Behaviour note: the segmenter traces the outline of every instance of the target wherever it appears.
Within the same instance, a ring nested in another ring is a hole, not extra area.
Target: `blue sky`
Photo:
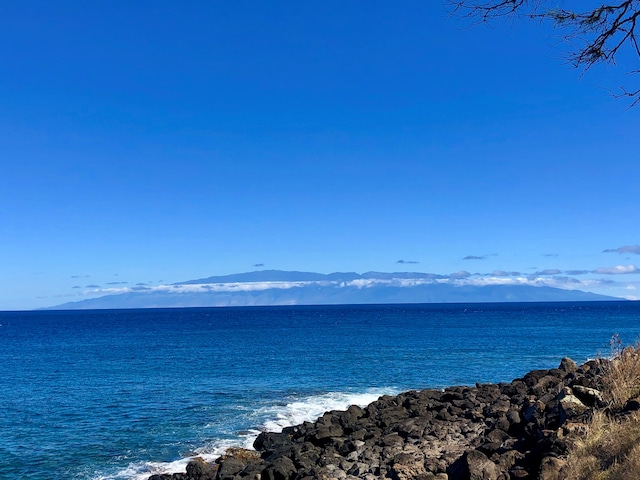
[[[450,16],[444,2],[255,2],[190,1],[74,2],[13,1],[3,4],[0,31],[0,309],[29,309],[97,296],[114,288],[126,289],[137,284],[157,285],[264,268],[309,271],[417,271],[444,274],[466,271],[488,281],[537,278],[548,284],[640,299],[640,229],[638,225],[640,170],[640,111],[608,93],[637,80],[625,74],[638,58],[622,56],[618,67],[596,67],[583,74],[567,64],[559,32],[543,24],[518,21],[487,27]]]

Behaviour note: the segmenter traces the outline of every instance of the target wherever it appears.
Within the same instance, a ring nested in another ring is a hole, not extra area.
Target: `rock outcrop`
[[[598,379],[607,360],[592,360],[579,367],[569,359],[563,359],[559,368],[533,371],[509,383],[449,387],[443,390],[410,391],[393,397],[385,395],[365,408],[351,406],[345,411],[327,412],[316,421],[286,428],[281,433],[261,433],[254,443],[255,452],[236,448],[210,465],[199,459],[192,460],[184,474],[154,475],[149,480],[357,480],[391,479],[396,480],[495,480],[528,479],[556,480],[562,467],[570,437],[585,428],[591,409],[602,406],[602,397],[598,389]]]

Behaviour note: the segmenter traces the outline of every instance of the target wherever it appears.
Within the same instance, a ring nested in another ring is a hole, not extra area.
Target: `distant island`
[[[581,291],[523,284],[475,285],[465,281],[465,272],[449,275],[413,272],[368,272],[361,274],[352,272],[324,274],[308,272],[268,270],[250,272],[191,280],[167,285],[130,287],[127,291],[55,306],[48,309],[176,308],[183,307],[301,305],[361,304],[521,302],[592,301],[619,301],[624,299]]]

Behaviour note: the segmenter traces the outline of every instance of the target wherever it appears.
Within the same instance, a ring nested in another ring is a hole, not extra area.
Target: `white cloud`
[[[206,293],[221,292],[256,292],[274,289],[282,290],[310,286],[365,289],[380,286],[400,287],[407,288],[431,284],[470,285],[477,286],[510,285],[545,286],[564,289],[595,288],[608,284],[615,283],[609,280],[579,279],[568,276],[550,276],[543,274],[525,275],[514,272],[497,271],[492,274],[470,274],[466,272],[458,272],[447,277],[434,279],[422,278],[381,278],[356,279],[348,281],[297,281],[292,282],[282,281],[244,282],[189,284],[163,284],[141,288],[128,286],[90,289],[84,292],[85,296],[111,295],[135,292],[143,294],[148,293],[161,292],[171,294]],[[618,274],[623,273],[635,273],[640,272],[634,265],[597,269],[598,273]],[[631,290],[636,289],[631,285],[626,289]]]
[[[410,287],[434,283],[434,280],[418,278],[393,278],[389,279],[357,279],[349,281],[306,281],[292,282],[276,281],[254,282],[209,283],[197,284],[177,284],[148,286],[143,289],[128,287],[97,288],[85,291],[85,295],[109,295],[133,292],[145,293],[160,292],[180,294],[185,293],[232,292],[242,292],[261,291],[273,289],[288,289],[313,285],[320,286],[333,286],[337,288],[353,287],[361,289],[382,286]],[[438,280],[441,281],[448,282],[448,280]]]
[[[536,273],[539,275],[558,275],[562,273],[563,272],[558,269],[546,269]]]
[[[620,274],[625,274],[640,273],[640,269],[634,265],[620,265],[613,267],[602,267],[594,269],[594,273],[603,274],[613,274],[611,275]]]
[[[579,280],[571,277],[525,276],[512,277],[498,276],[483,276],[454,281],[456,285],[490,286],[499,285],[516,285],[537,286],[535,287],[546,286],[556,288],[573,290],[573,289],[599,286],[603,282],[596,280]]]
[[[94,288],[83,292],[84,295],[110,295],[115,294],[128,293],[133,290],[129,287],[121,287],[117,288]]]
[[[271,289],[287,289],[304,286],[312,284],[323,285],[335,284],[336,282],[321,281],[317,282],[287,282],[273,281],[271,282],[242,282],[220,283],[186,284],[176,284],[149,286],[141,290],[137,288],[126,287],[112,288],[98,288],[87,291],[85,294],[100,294],[107,295],[134,292],[150,293],[153,292],[178,293],[193,293],[259,291]]]
[[[359,288],[369,288],[381,285],[403,287],[410,287],[434,283],[434,280],[430,279],[414,278],[393,278],[389,279],[357,279],[346,282],[341,282],[339,286],[346,287],[352,286]],[[329,283],[337,284],[337,282],[324,282]],[[319,281],[314,283],[320,283]]]
[[[602,252],[605,253],[616,253],[623,254],[628,253],[633,254],[640,255],[640,245],[626,245],[613,249],[606,249]]]
[[[450,276],[447,276],[451,279],[460,278],[466,278],[471,276],[471,273],[468,272],[463,270],[464,271],[455,272],[448,275]]]
[[[324,283],[322,282],[286,282],[275,281],[271,282],[240,282],[204,284],[190,284],[168,285],[160,285],[149,289],[152,291],[161,291],[181,293],[223,292],[254,291],[259,291],[271,289],[287,289],[304,286],[313,283]]]

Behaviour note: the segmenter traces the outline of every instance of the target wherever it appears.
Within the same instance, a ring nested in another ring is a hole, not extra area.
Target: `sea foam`
[[[237,435],[235,439],[216,440],[195,450],[193,455],[170,462],[137,462],[114,474],[97,476],[94,480],[146,480],[152,474],[168,474],[184,472],[188,463],[192,458],[199,457],[207,461],[212,462],[226,452],[228,448],[240,447],[253,450],[253,444],[258,435],[263,432],[280,432],[283,428],[300,424],[306,421],[314,421],[326,412],[334,410],[345,410],[352,405],[357,405],[363,407],[373,402],[383,395],[393,395],[399,393],[398,389],[390,388],[371,389],[363,392],[329,392],[317,395],[296,398],[292,396],[288,398],[289,402],[261,408],[252,413],[248,416],[256,420],[255,427],[251,427]]]

